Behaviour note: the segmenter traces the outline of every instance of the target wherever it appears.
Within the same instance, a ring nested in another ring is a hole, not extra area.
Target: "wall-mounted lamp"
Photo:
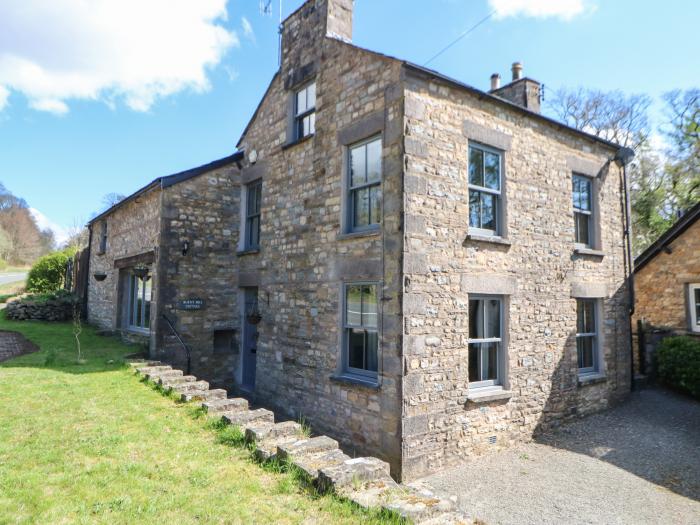
[[[182,254],[183,256],[187,255],[190,245],[188,240],[184,240],[182,244]]]

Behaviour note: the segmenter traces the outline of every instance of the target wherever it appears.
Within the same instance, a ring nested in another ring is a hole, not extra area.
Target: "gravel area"
[[[22,335],[16,332],[0,331],[0,362],[28,353],[37,351],[38,347],[29,341]]]
[[[538,438],[535,442],[477,458],[465,464],[420,480],[442,496],[455,496],[461,509],[488,524],[674,524],[700,525],[700,403],[661,389],[646,389],[633,394],[627,402],[615,408],[560,428],[556,433]]]

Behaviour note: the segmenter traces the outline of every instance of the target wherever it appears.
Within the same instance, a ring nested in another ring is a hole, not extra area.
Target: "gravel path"
[[[625,404],[603,413],[591,416],[561,429],[556,433],[511,450],[491,454],[421,480],[441,495],[457,497],[460,508],[489,525],[500,524],[679,524],[700,525],[700,403],[660,389],[648,389],[635,393]]]

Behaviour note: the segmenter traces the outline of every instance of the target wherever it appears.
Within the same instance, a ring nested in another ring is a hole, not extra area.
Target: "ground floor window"
[[[501,297],[469,297],[469,348],[468,365],[470,386],[475,387],[498,385],[502,384],[503,355],[503,336],[502,332],[503,302]]]
[[[690,329],[694,332],[700,332],[700,283],[689,284],[689,295]]]
[[[128,328],[138,330],[148,330],[150,327],[150,317],[152,290],[152,281],[150,273],[146,270],[138,270],[129,274],[128,314]]]
[[[592,299],[577,299],[577,330],[576,337],[578,366],[579,374],[598,372],[598,346],[597,300]]]
[[[379,338],[378,333],[378,283],[350,283],[345,285],[344,292],[344,364],[343,368],[345,373],[356,374],[364,376],[376,377],[378,369]]]

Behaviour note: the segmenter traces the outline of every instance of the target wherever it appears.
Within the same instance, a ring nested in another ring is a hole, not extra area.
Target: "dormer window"
[[[294,119],[296,140],[315,134],[315,117],[316,95],[316,85],[314,81],[313,83],[307,85],[296,93],[295,102],[295,115]]]

